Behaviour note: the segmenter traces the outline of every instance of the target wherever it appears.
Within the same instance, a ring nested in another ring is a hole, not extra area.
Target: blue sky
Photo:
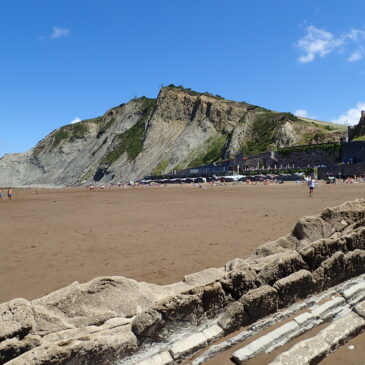
[[[221,95],[228,99],[248,102],[280,111],[289,111],[323,120],[354,124],[361,109],[365,109],[364,85],[365,81],[365,3],[361,0],[342,1],[244,0],[55,0],[0,0],[0,154],[25,151],[53,130],[74,120],[91,118],[102,114],[108,109],[137,96],[156,97],[161,85],[175,84]]]

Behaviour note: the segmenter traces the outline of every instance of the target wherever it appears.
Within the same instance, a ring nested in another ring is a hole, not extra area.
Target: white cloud
[[[317,28],[313,26],[309,26],[307,29],[307,34],[297,42],[297,47],[304,53],[298,58],[299,62],[303,63],[307,63],[313,61],[317,57],[324,57],[331,52],[343,44],[343,40],[335,38],[333,34],[324,30]]]
[[[356,42],[359,41],[363,40],[365,37],[365,30],[356,29],[352,28],[348,33],[344,35],[344,37]]]
[[[358,123],[361,115],[361,111],[365,109],[365,102],[358,102],[355,107],[349,109],[334,120],[331,122],[338,123],[349,125],[354,125]]]
[[[358,61],[364,57],[364,51],[363,47],[359,47],[359,48],[352,52],[350,56],[346,59],[350,62],[354,62]]]
[[[296,110],[293,114],[299,117],[308,117],[308,112],[306,110],[302,109],[297,109],[299,110]]]
[[[70,32],[69,29],[57,27],[58,26],[54,26],[53,28],[53,32],[51,34],[49,38],[51,39],[55,39],[68,36]]]
[[[69,124],[74,124],[79,122],[82,120],[78,117],[76,117],[71,121],[70,120]]]
[[[318,57],[322,58],[335,51],[337,51],[339,54],[344,53],[344,48],[349,45],[356,43],[363,42],[365,39],[365,30],[352,28],[349,32],[337,36],[328,31],[316,27],[311,25],[306,28],[306,35],[297,41],[296,46],[302,53],[298,58],[299,63],[308,63],[313,61]],[[347,59],[350,63],[361,59],[365,53],[362,46],[353,51]]]
[[[316,117],[311,115],[310,115],[307,110],[303,109],[300,109],[296,110],[293,114],[299,117],[314,119]]]

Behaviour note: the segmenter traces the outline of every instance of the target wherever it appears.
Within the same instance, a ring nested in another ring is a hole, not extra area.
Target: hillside
[[[247,153],[257,153],[276,148],[309,143],[337,141],[344,131],[342,126],[299,118],[290,113],[280,113],[246,103],[226,100],[219,96],[194,91],[171,85],[161,89],[157,99],[147,98],[137,98],[107,111],[103,116],[59,128],[48,135],[33,148],[25,153],[6,155],[0,159],[0,186],[48,185],[53,186],[76,185],[97,182],[107,183],[140,178],[151,173],[160,174],[187,167],[231,157],[240,149]]]

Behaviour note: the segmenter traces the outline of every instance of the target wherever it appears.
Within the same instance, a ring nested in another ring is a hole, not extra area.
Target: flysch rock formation
[[[344,132],[342,126],[321,124],[305,119],[298,118],[289,113],[278,113],[242,102],[234,102],[206,93],[199,93],[178,87],[166,87],[161,89],[157,99],[137,98],[107,111],[103,116],[62,127],[52,132],[30,150],[24,153],[6,155],[0,159],[0,186],[52,186],[79,185],[98,182],[103,183],[113,183],[141,178],[146,175],[166,173],[189,166],[211,162],[221,158],[232,157],[238,150],[255,148],[255,152],[263,152],[271,148],[284,147],[306,143],[336,141]]]
[[[235,258],[221,268],[213,268],[185,276],[182,281],[170,285],[162,286],[140,282],[121,277],[102,277],[83,284],[76,283],[36,300],[15,299],[0,305],[0,364],[19,365],[72,364],[173,364],[189,357],[212,342],[244,326],[252,325],[240,336],[240,341],[261,329],[306,307],[312,311],[304,317],[294,318],[292,324],[277,331],[271,336],[275,341],[261,340],[262,352],[282,343],[283,339],[300,335],[305,329],[333,317],[339,307],[348,309],[346,320],[353,324],[354,329],[341,337],[332,339],[334,344],[324,343],[320,359],[349,337],[364,330],[365,306],[365,277],[349,284],[344,284],[336,290],[340,296],[317,308],[312,305],[337,292],[332,287],[365,273],[365,199],[345,203],[338,207],[325,209],[320,215],[301,218],[289,235],[259,247],[254,255],[246,259]],[[260,352],[252,346],[234,355],[235,362],[241,363]],[[290,355],[284,355],[274,364],[292,364],[288,359]],[[299,343],[292,351],[296,353],[303,350]],[[321,292],[325,292],[314,299],[304,299]],[[202,363],[195,359],[195,365]]]

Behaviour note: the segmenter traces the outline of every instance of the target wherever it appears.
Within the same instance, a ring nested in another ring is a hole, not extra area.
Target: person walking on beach
[[[8,190],[7,195],[9,200],[12,200],[13,193],[13,189],[9,187]]]
[[[315,184],[316,181],[315,181],[313,177],[310,177],[308,180],[309,193],[309,197],[313,197],[314,190]]]
[[[0,199],[2,199],[2,189],[0,187]]]

